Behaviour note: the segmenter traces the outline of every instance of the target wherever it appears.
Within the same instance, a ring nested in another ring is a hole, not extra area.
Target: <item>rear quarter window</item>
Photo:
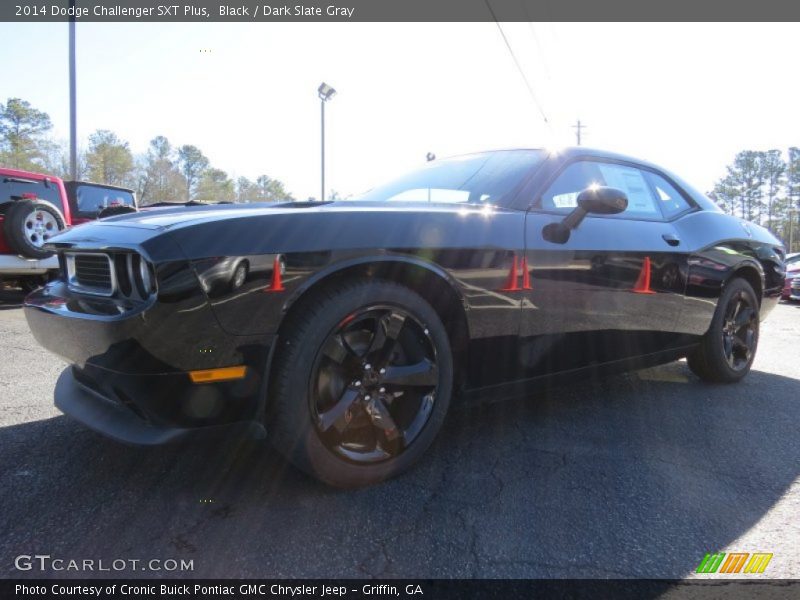
[[[661,176],[651,172],[646,172],[646,175],[656,195],[657,202],[664,216],[669,219],[691,208],[681,192],[676,189],[673,185]]]

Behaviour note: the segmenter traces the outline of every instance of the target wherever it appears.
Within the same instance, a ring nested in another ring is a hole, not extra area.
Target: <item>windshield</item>
[[[432,161],[422,168],[383,185],[377,187],[354,199],[370,201],[391,201],[502,204],[505,197],[536,167],[540,165],[544,157],[544,152],[540,150],[514,150],[483,153]]]
[[[134,200],[132,195],[129,191],[90,185],[78,185],[75,192],[76,200],[76,208],[79,216],[89,216],[93,217],[101,210],[109,206],[120,205],[134,206]]]

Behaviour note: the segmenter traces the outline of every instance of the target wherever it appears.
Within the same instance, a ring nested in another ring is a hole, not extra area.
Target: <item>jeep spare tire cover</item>
[[[8,245],[22,256],[40,259],[52,256],[53,252],[47,251],[42,247],[52,237],[65,228],[64,219],[58,209],[48,202],[38,199],[27,199],[17,201],[11,204],[5,212],[4,233]]]

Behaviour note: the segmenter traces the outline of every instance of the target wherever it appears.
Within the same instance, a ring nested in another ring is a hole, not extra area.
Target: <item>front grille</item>
[[[99,252],[67,252],[62,256],[65,264],[67,281],[70,288],[79,293],[135,300],[145,300],[155,293],[155,281],[153,267],[137,252],[126,251],[107,254]]]
[[[105,254],[88,254],[67,254],[68,268],[70,279],[70,284],[74,287],[85,292],[103,295],[113,295],[114,288],[113,268],[109,257]]]

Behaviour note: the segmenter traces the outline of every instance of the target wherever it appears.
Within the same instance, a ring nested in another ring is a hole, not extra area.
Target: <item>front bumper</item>
[[[51,257],[43,259],[24,258],[18,255],[4,254],[0,254],[0,275],[15,275],[19,276],[26,275],[39,275],[47,273],[50,270],[55,270],[59,268],[58,260],[55,255]]]
[[[800,300],[800,277],[795,277],[792,281],[790,289],[790,298],[794,300]]]
[[[146,417],[141,410],[117,397],[109,397],[82,383],[76,377],[72,367],[68,367],[62,373],[57,382],[54,395],[56,408],[88,427],[106,436],[125,443],[140,445],[157,445],[177,442],[200,435],[250,435],[256,437],[264,437],[264,428],[255,421],[239,421],[221,425],[200,427],[182,427],[156,423]]]
[[[88,426],[109,436],[129,443],[156,444],[183,438],[189,431],[227,426],[251,428],[253,422],[260,422],[266,400],[265,378],[275,335],[233,336],[221,329],[204,298],[194,295],[177,301],[160,297],[131,307],[114,299],[92,298],[72,294],[62,282],[56,281],[29,295],[25,302],[25,313],[33,335],[42,346],[66,359],[71,365],[62,375],[55,393],[56,406]],[[193,371],[233,367],[245,367],[243,378],[195,383],[189,374]]]

